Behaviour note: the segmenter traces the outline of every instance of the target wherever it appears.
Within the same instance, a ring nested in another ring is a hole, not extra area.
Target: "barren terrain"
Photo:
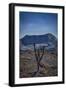
[[[44,77],[53,76],[57,76],[58,75],[57,70],[57,55],[53,54],[54,53],[44,52],[44,53],[43,57],[40,63],[39,71],[37,71],[37,62],[35,56],[34,51],[29,50],[27,51],[21,51],[20,54],[20,75],[19,73],[20,78],[34,77]]]

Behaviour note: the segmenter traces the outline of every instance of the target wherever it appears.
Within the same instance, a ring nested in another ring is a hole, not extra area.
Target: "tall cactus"
[[[39,67],[41,66],[40,63],[43,57],[44,53],[45,46],[42,47],[42,49],[38,48],[37,50],[36,48],[36,44],[34,42],[34,50],[35,56],[37,63],[37,71],[32,75],[35,76],[38,71],[39,73]],[[40,50],[41,50],[41,51],[40,52]]]

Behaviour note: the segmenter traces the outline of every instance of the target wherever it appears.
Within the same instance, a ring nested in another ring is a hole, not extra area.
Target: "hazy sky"
[[[20,38],[24,37],[26,35],[41,35],[42,33],[42,35],[47,33],[51,33],[57,37],[57,18],[58,18],[57,14],[49,13],[42,13],[28,12],[21,12],[19,13],[19,17],[20,27],[19,25],[20,31]]]

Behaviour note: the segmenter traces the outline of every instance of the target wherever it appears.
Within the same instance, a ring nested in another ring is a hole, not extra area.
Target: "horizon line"
[[[25,37],[26,36],[35,36],[42,35],[51,34],[57,38],[57,36],[52,33],[48,33],[44,34],[34,34],[36,35],[33,34],[29,35],[27,34],[20,38],[21,39]]]

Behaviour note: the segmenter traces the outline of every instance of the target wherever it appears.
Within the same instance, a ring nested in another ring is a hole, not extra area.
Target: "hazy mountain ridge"
[[[36,44],[40,44],[44,43],[45,44],[56,43],[57,42],[57,38],[53,35],[49,33],[48,34],[40,35],[28,35],[24,36],[21,40],[20,38],[20,42],[24,45],[30,45],[35,43]]]
[[[57,43],[57,38],[53,35],[50,33],[47,34],[41,35],[26,35],[21,39],[20,40],[20,50],[22,50],[33,49],[34,48],[33,45],[35,43],[37,47],[37,43],[39,46],[45,46],[46,44],[48,49],[52,48],[56,49]]]

